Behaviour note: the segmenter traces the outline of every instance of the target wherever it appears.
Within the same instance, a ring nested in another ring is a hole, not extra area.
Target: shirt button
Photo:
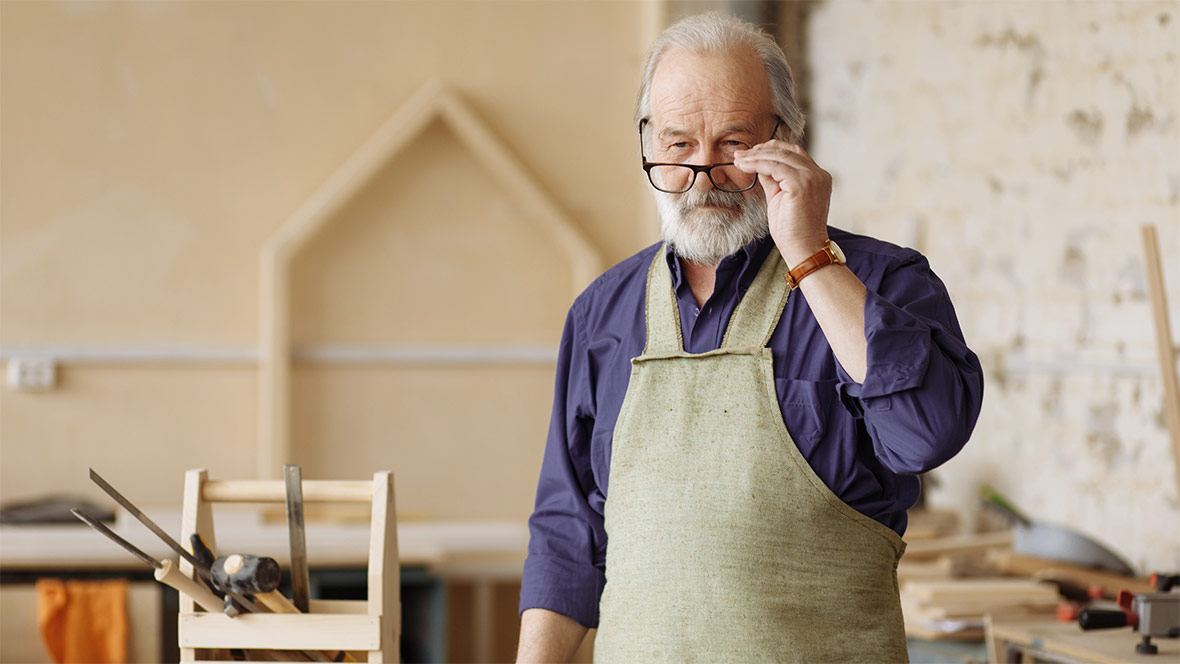
[[[694,317],[697,316],[699,316],[700,312],[700,310],[698,307],[694,307]]]

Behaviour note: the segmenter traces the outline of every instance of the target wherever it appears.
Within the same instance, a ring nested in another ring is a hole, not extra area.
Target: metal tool
[[[202,537],[197,533],[192,533],[189,538],[190,546],[192,552],[202,565],[211,567],[216,558],[212,551]]]
[[[275,591],[281,581],[281,571],[278,564],[273,558],[244,554],[234,554],[216,559],[211,569],[214,584],[221,589],[246,594],[257,595]]]
[[[284,471],[291,562],[290,573],[294,605],[303,613],[309,612],[309,576],[306,549],[306,541],[302,489],[301,466],[294,464],[285,464]]]
[[[1134,571],[1125,560],[1099,543],[1073,530],[1053,524],[1033,521],[990,486],[984,485],[981,489],[980,496],[984,506],[999,511],[1014,522],[1012,550],[1018,553],[1090,567],[1098,568],[1128,576],[1134,576]]]
[[[211,576],[209,565],[204,564],[189,552],[148,517],[142,511],[116,490],[92,469],[88,469],[90,478],[111,497],[158,537],[171,549],[191,564],[204,582],[210,587],[214,586]],[[235,604],[251,612],[260,612],[261,610],[256,604],[247,598],[237,593],[228,593]],[[237,616],[237,609],[232,604],[227,606],[226,613],[232,617]]]
[[[247,554],[234,554],[215,558],[215,554],[198,533],[192,533],[189,538],[195,556],[210,570],[214,591],[247,595],[252,597],[255,602],[273,613],[293,614],[300,612],[287,598],[277,591],[281,578],[281,571],[275,559]],[[334,659],[324,652],[316,651],[296,651],[310,661],[319,662],[330,662]]]
[[[179,555],[192,564],[201,579],[211,588],[217,587],[212,578],[212,567],[207,561],[209,557],[202,555],[203,561],[185,549],[137,507],[116,490],[92,469],[89,469],[90,478],[110,496]],[[228,589],[222,589],[226,594],[227,601],[225,605],[225,611],[231,618],[237,615],[235,604],[249,612],[262,613],[267,612],[246,596]],[[276,596],[282,602],[277,602],[273,605],[266,603],[271,612],[299,612],[280,593],[273,591],[259,596],[260,601],[269,596]],[[310,661],[329,662],[334,660],[321,651],[298,651]],[[187,580],[195,586],[200,586],[177,570],[176,575]],[[212,553],[197,535],[198,539],[205,552]],[[213,610],[201,604],[206,610],[215,611],[220,609],[215,600]],[[203,588],[204,592],[209,592],[209,588]]]
[[[193,599],[196,603],[207,611],[216,612],[221,610],[222,601],[207,588],[202,586],[183,574],[169,559],[157,560],[112,531],[99,521],[77,509],[72,509],[71,513],[90,527],[117,544],[154,569],[154,576],[156,580],[175,589],[179,592]]]
[[[1152,637],[1174,638],[1180,635],[1180,594],[1173,592],[1141,593],[1136,594],[1125,590],[1120,592],[1117,600],[1121,610],[1083,609],[1078,616],[1078,623],[1083,630],[1129,627],[1138,632],[1142,637],[1135,649],[1138,654],[1158,654],[1158,647],[1150,641]]]

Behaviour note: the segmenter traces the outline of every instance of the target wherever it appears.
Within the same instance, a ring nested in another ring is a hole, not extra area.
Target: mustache
[[[747,203],[741,192],[726,192],[715,189],[703,190],[693,188],[682,194],[677,202],[679,209],[682,214],[706,205],[726,207],[735,210],[741,210]]]

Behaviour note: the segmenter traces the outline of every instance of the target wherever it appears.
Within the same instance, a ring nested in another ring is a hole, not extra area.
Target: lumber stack
[[[1068,563],[1020,554],[1011,551],[993,550],[987,553],[987,560],[997,572],[1008,575],[1030,577],[1078,587],[1108,598],[1115,598],[1120,590],[1129,590],[1136,593],[1146,593],[1157,592],[1150,579],[1127,576],[1099,569],[1084,567]]]
[[[984,616],[989,614],[1015,616],[1053,613],[1060,599],[1055,585],[1029,580],[990,577],[981,578],[910,580],[901,588],[901,600],[907,635],[930,639],[949,638],[972,639],[982,638]]]

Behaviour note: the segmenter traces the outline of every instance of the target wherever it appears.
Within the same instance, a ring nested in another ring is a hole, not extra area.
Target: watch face
[[[838,259],[840,263],[846,263],[845,255],[841,249],[835,241],[829,241],[829,245],[835,255]]]

